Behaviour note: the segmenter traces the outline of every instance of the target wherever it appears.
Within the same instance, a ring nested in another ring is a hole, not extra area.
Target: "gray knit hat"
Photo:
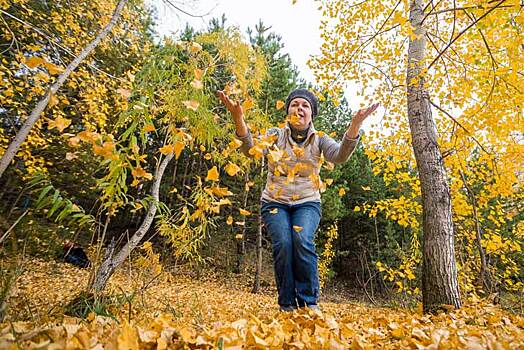
[[[307,100],[311,106],[312,112],[312,119],[313,119],[317,116],[318,112],[318,99],[313,93],[306,89],[296,89],[291,92],[287,98],[286,101],[285,105],[286,109],[286,113],[289,113],[288,109],[290,104],[293,99],[298,98],[302,98]]]

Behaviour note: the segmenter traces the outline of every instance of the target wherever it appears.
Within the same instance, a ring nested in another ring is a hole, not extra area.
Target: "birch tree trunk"
[[[434,312],[446,305],[452,305],[458,309],[461,305],[454,248],[454,231],[452,217],[450,192],[446,177],[443,159],[437,140],[437,133],[436,126],[432,117],[428,95],[425,89],[423,71],[425,64],[424,60],[425,56],[426,32],[423,26],[424,12],[424,4],[422,0],[410,0],[410,21],[417,37],[410,38],[408,51],[407,86],[407,109],[412,140],[421,186],[423,210],[423,270],[422,283],[423,305],[424,312]]]
[[[109,279],[115,271],[117,267],[121,265],[129,255],[138,245],[151,226],[157,210],[157,203],[159,199],[159,190],[161,181],[166,167],[173,157],[173,154],[168,154],[163,160],[156,170],[152,187],[151,192],[153,199],[144,220],[139,228],[126,244],[118,253],[114,254],[114,247],[112,244],[107,250],[103,261],[95,275],[93,282],[89,289],[97,293],[103,291]]]
[[[32,128],[47,106],[51,98],[60,88],[70,75],[78,66],[109,33],[119,19],[122,10],[127,1],[128,0],[120,0],[116,7],[110,22],[100,31],[94,40],[85,47],[82,51],[66,68],[64,72],[60,74],[56,82],[47,90],[45,94],[37,104],[17,134],[0,160],[0,179],[3,174],[17,153],[21,145],[26,139]]]

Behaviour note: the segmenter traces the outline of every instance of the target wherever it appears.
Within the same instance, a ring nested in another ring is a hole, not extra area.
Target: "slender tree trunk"
[[[410,21],[416,36],[409,40],[407,78],[407,109],[412,138],[412,145],[414,150],[421,186],[423,210],[423,273],[422,282],[423,308],[425,312],[434,312],[446,305],[451,305],[459,309],[461,305],[454,251],[454,231],[452,219],[450,190],[447,182],[443,160],[437,140],[437,129],[432,117],[428,96],[424,86],[425,79],[423,75],[425,52],[425,43],[426,33],[422,23],[424,18],[423,8],[424,4],[422,0],[410,0]]]
[[[95,276],[93,283],[89,289],[96,292],[102,292],[108,281],[118,266],[122,264],[129,255],[136,247],[149,229],[154,219],[157,208],[157,203],[159,199],[159,190],[161,181],[166,167],[173,157],[173,154],[169,154],[163,160],[156,170],[152,187],[151,192],[153,198],[145,218],[141,226],[129,240],[125,246],[114,256],[114,245],[111,245],[106,252],[104,259]]]
[[[493,281],[489,270],[485,253],[481,243],[482,231],[478,218],[477,209],[477,204],[475,196],[471,188],[468,186],[466,177],[465,177],[464,173],[460,172],[464,185],[472,204],[473,215],[475,223],[476,237],[476,243],[480,258],[481,265],[480,270],[480,280],[485,294],[488,295],[492,293],[494,288]]]
[[[37,104],[11,143],[0,161],[0,178],[15,156],[23,142],[25,141],[33,126],[40,117],[42,113],[47,106],[51,98],[59,89],[70,75],[78,66],[108,34],[119,19],[122,10],[127,0],[120,0],[109,23],[101,30],[93,41],[87,45],[77,57],[70,63],[62,74],[60,74],[56,82],[50,87],[42,98]]]
[[[261,278],[263,258],[262,253],[262,232],[263,224],[261,212],[259,209],[258,226],[256,246],[256,263],[255,276],[253,288],[252,293],[258,293],[260,289],[260,280]],[[264,172],[264,162],[265,158],[262,158],[261,170],[260,174],[262,179]],[[264,189],[262,187],[261,191]],[[264,184],[261,185],[264,186]]]
[[[244,224],[242,228],[242,238],[236,240],[237,250],[237,259],[235,269],[235,273],[241,273],[242,271],[243,262],[245,257],[245,237],[247,230],[246,225],[247,227],[247,216],[244,220]],[[248,201],[249,191],[245,191],[244,201],[243,204],[243,208],[245,209]],[[245,183],[244,190],[247,185],[249,178],[247,170],[245,174],[244,185]]]

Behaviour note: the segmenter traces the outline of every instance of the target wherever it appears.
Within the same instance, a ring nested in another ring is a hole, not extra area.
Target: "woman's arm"
[[[326,160],[335,164],[339,164],[347,161],[356,147],[360,138],[360,128],[364,120],[376,110],[379,105],[380,104],[376,103],[368,107],[360,110],[353,116],[351,124],[346,131],[340,144],[335,141],[327,135],[322,136],[320,143],[320,147]]]
[[[244,115],[242,106],[239,100],[235,102],[228,97],[223,91],[216,91],[219,98],[226,107],[231,114],[235,125],[235,135],[242,143],[240,149],[246,156],[251,157],[249,151],[254,144],[251,135],[247,126],[244,119]]]

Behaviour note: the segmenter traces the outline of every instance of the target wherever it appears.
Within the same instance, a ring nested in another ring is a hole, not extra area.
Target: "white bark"
[[[149,229],[155,216],[157,209],[157,203],[159,200],[159,189],[164,172],[168,164],[173,157],[173,153],[166,156],[157,169],[154,176],[154,181],[152,186],[151,193],[153,200],[150,206],[143,222],[139,228],[122,249],[115,255],[113,255],[113,247],[108,248],[105,255],[104,260],[96,273],[92,286],[89,289],[100,293],[105,287],[107,282],[118,266],[120,266],[127,258],[131,252],[135,249]]]
[[[424,78],[422,74],[424,67],[426,33],[422,23],[424,16],[423,10],[424,5],[422,0],[410,0],[410,20],[417,38],[410,39],[408,53],[407,87],[408,115],[412,138],[412,143],[415,155],[421,186],[423,209],[423,272],[422,283],[423,307],[425,312],[433,312],[445,305],[452,305],[456,308],[460,308],[460,299],[455,258],[454,241],[454,231],[452,219],[450,190],[447,181],[443,160],[437,140],[437,130],[432,116],[427,92],[424,86]]]
[[[17,153],[21,145],[26,139],[31,129],[47,106],[51,98],[60,88],[70,75],[78,66],[107,35],[119,19],[122,10],[127,0],[120,0],[109,23],[102,29],[94,40],[84,48],[80,54],[67,66],[64,72],[60,74],[56,82],[50,87],[42,98],[37,104],[17,134],[0,160],[0,179],[3,174]]]

